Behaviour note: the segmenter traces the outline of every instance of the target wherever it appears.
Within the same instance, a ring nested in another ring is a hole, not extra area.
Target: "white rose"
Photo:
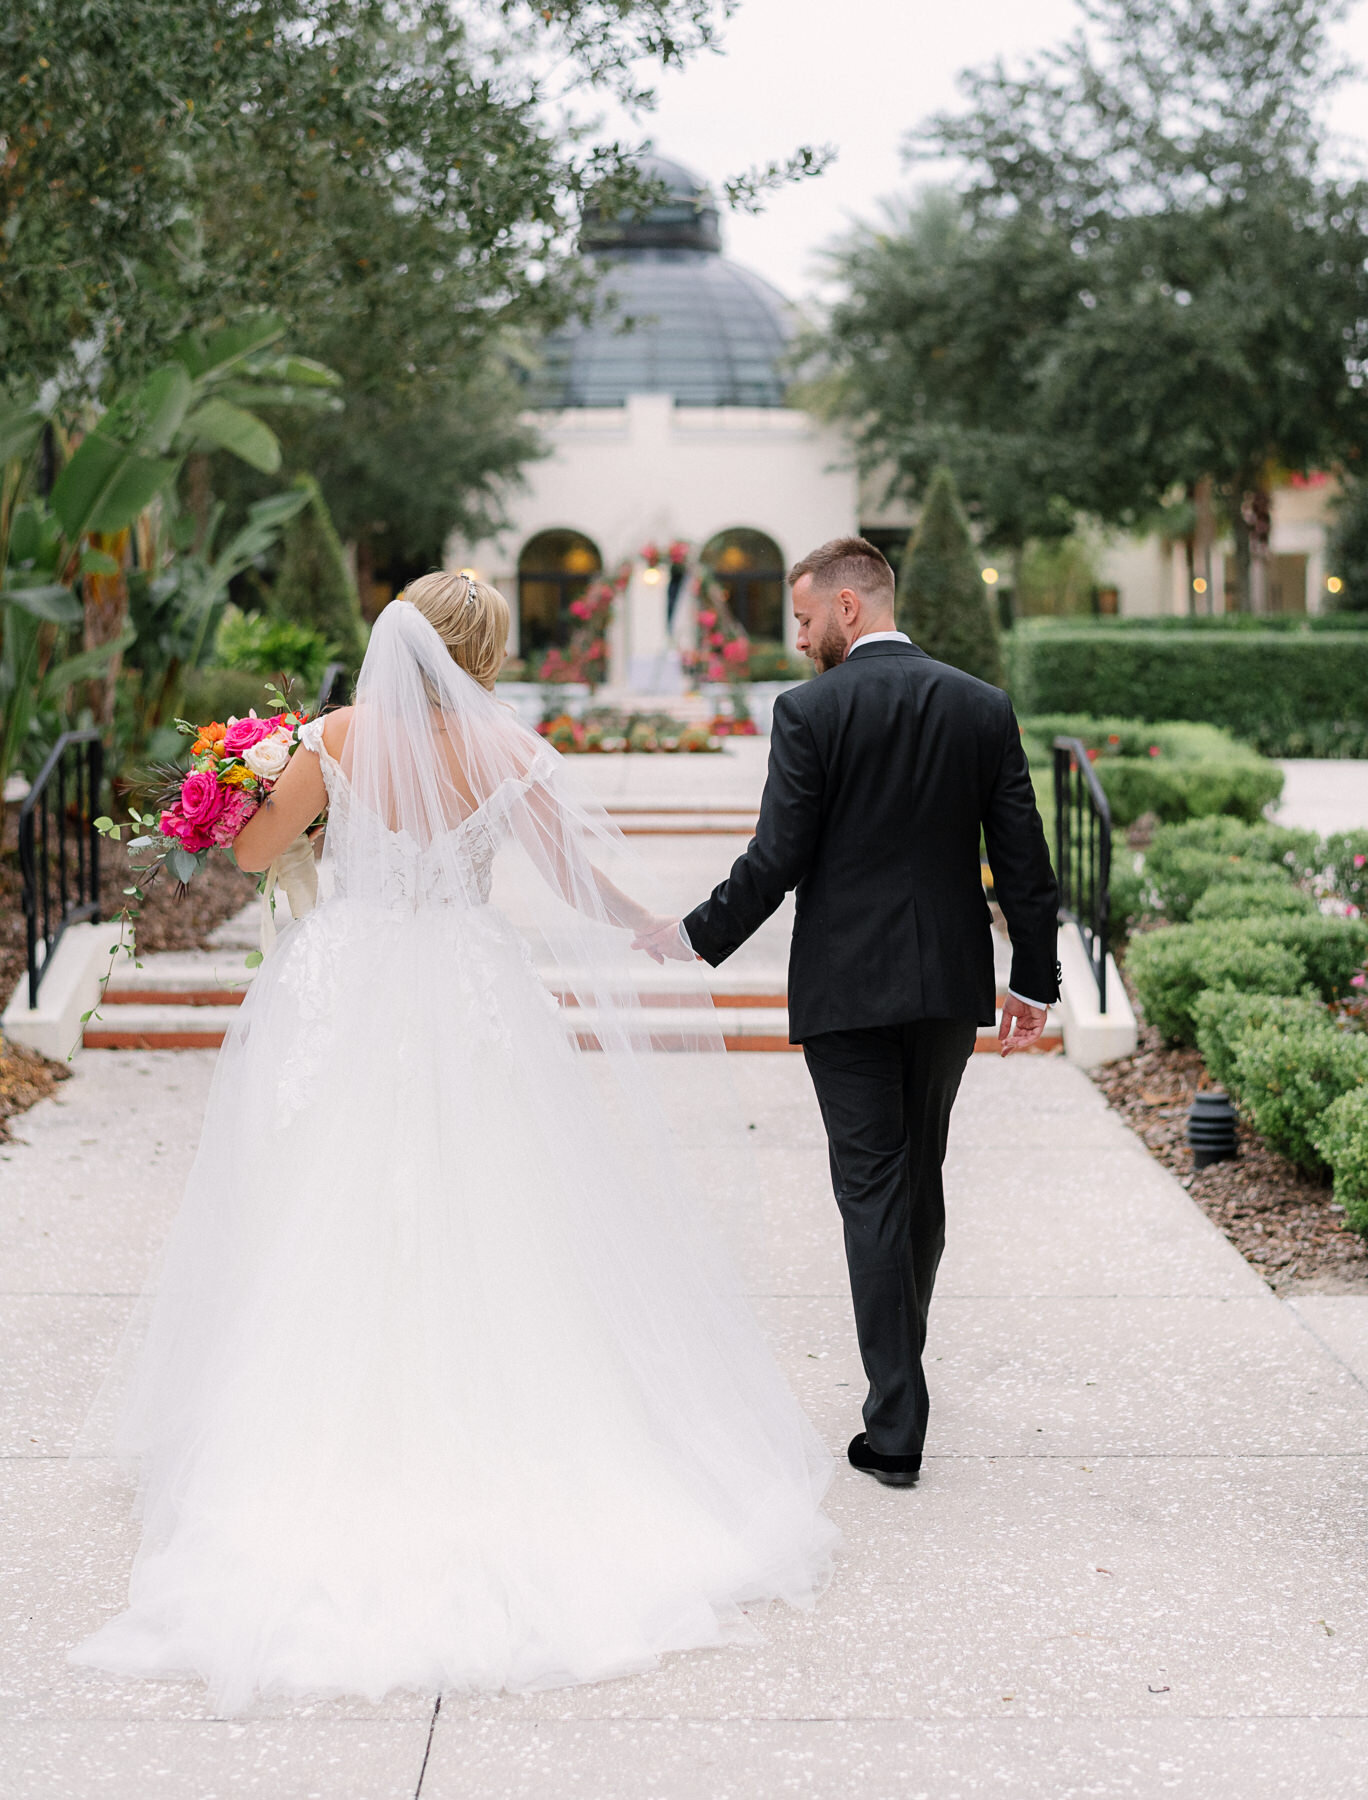
[[[274,780],[282,773],[290,758],[290,734],[277,732],[253,745],[243,752],[243,761],[253,774],[264,780]]]

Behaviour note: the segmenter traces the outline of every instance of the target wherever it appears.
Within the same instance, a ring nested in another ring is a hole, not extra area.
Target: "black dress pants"
[[[858,1339],[869,1388],[863,1414],[870,1447],[888,1456],[921,1453],[930,1405],[922,1365],[930,1300],[946,1232],[942,1171],[951,1111],[977,1031],[973,1021],[923,1020],[903,1025],[828,1032],[807,1039],[803,1046],[828,1135],[833,1188],[841,1212]]]

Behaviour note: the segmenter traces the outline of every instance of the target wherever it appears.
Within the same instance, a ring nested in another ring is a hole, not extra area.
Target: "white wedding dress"
[[[73,1659],[127,1677],[198,1673],[226,1711],[265,1693],[358,1694],[376,1699],[394,1688],[532,1688],[647,1668],[667,1653],[746,1636],[742,1603],[776,1597],[809,1606],[828,1576],[836,1532],[820,1509],[832,1462],[783,1382],[726,1253],[691,1192],[713,1120],[670,1116],[671,1069],[680,1070],[678,1006],[696,999],[691,1049],[714,1050],[710,1011],[697,994],[678,996],[665,1050],[640,1004],[627,956],[629,902],[606,867],[626,855],[615,828],[583,803],[567,798],[560,759],[453,665],[432,627],[401,601],[376,624],[341,765],[334,762],[316,724],[305,744],[320,755],[331,807],[318,909],[286,931],[259,973],[221,1051],[194,1168],[155,1283],[106,1389],[107,1445],[137,1475],[142,1537],[125,1610],[78,1646]]]

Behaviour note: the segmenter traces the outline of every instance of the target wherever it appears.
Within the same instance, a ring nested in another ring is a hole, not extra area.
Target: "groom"
[[[789,573],[799,650],[813,659],[819,678],[781,696],[775,703],[768,773],[755,837],[713,894],[682,921],[637,941],[654,955],[724,961],[797,889],[788,992],[791,1041],[802,1044],[828,1135],[832,1179],[842,1218],[857,1332],[869,1390],[849,1461],[888,1485],[911,1486],[920,1469],[930,1401],[921,1364],[934,1279],[945,1239],[942,1170],[951,1110],[979,1025],[995,1018],[995,983],[989,912],[981,881],[980,827],[1014,953],[998,1036],[1004,1054],[1029,1047],[1043,1032],[1048,1004],[1058,997],[1056,951],[1057,890],[1012,707],[1002,691],[931,658],[894,627],[894,571],[873,544],[856,537],[832,540],[798,562]]]

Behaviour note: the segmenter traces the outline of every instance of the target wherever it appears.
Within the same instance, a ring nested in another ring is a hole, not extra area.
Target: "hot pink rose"
[[[227,790],[221,787],[215,775],[207,771],[193,771],[183,780],[178,805],[179,810],[191,826],[206,831],[222,814],[227,798]]]
[[[240,719],[229,725],[223,743],[224,754],[239,758],[244,751],[271,734],[280,726],[280,720],[276,717],[264,719],[250,717]]]

